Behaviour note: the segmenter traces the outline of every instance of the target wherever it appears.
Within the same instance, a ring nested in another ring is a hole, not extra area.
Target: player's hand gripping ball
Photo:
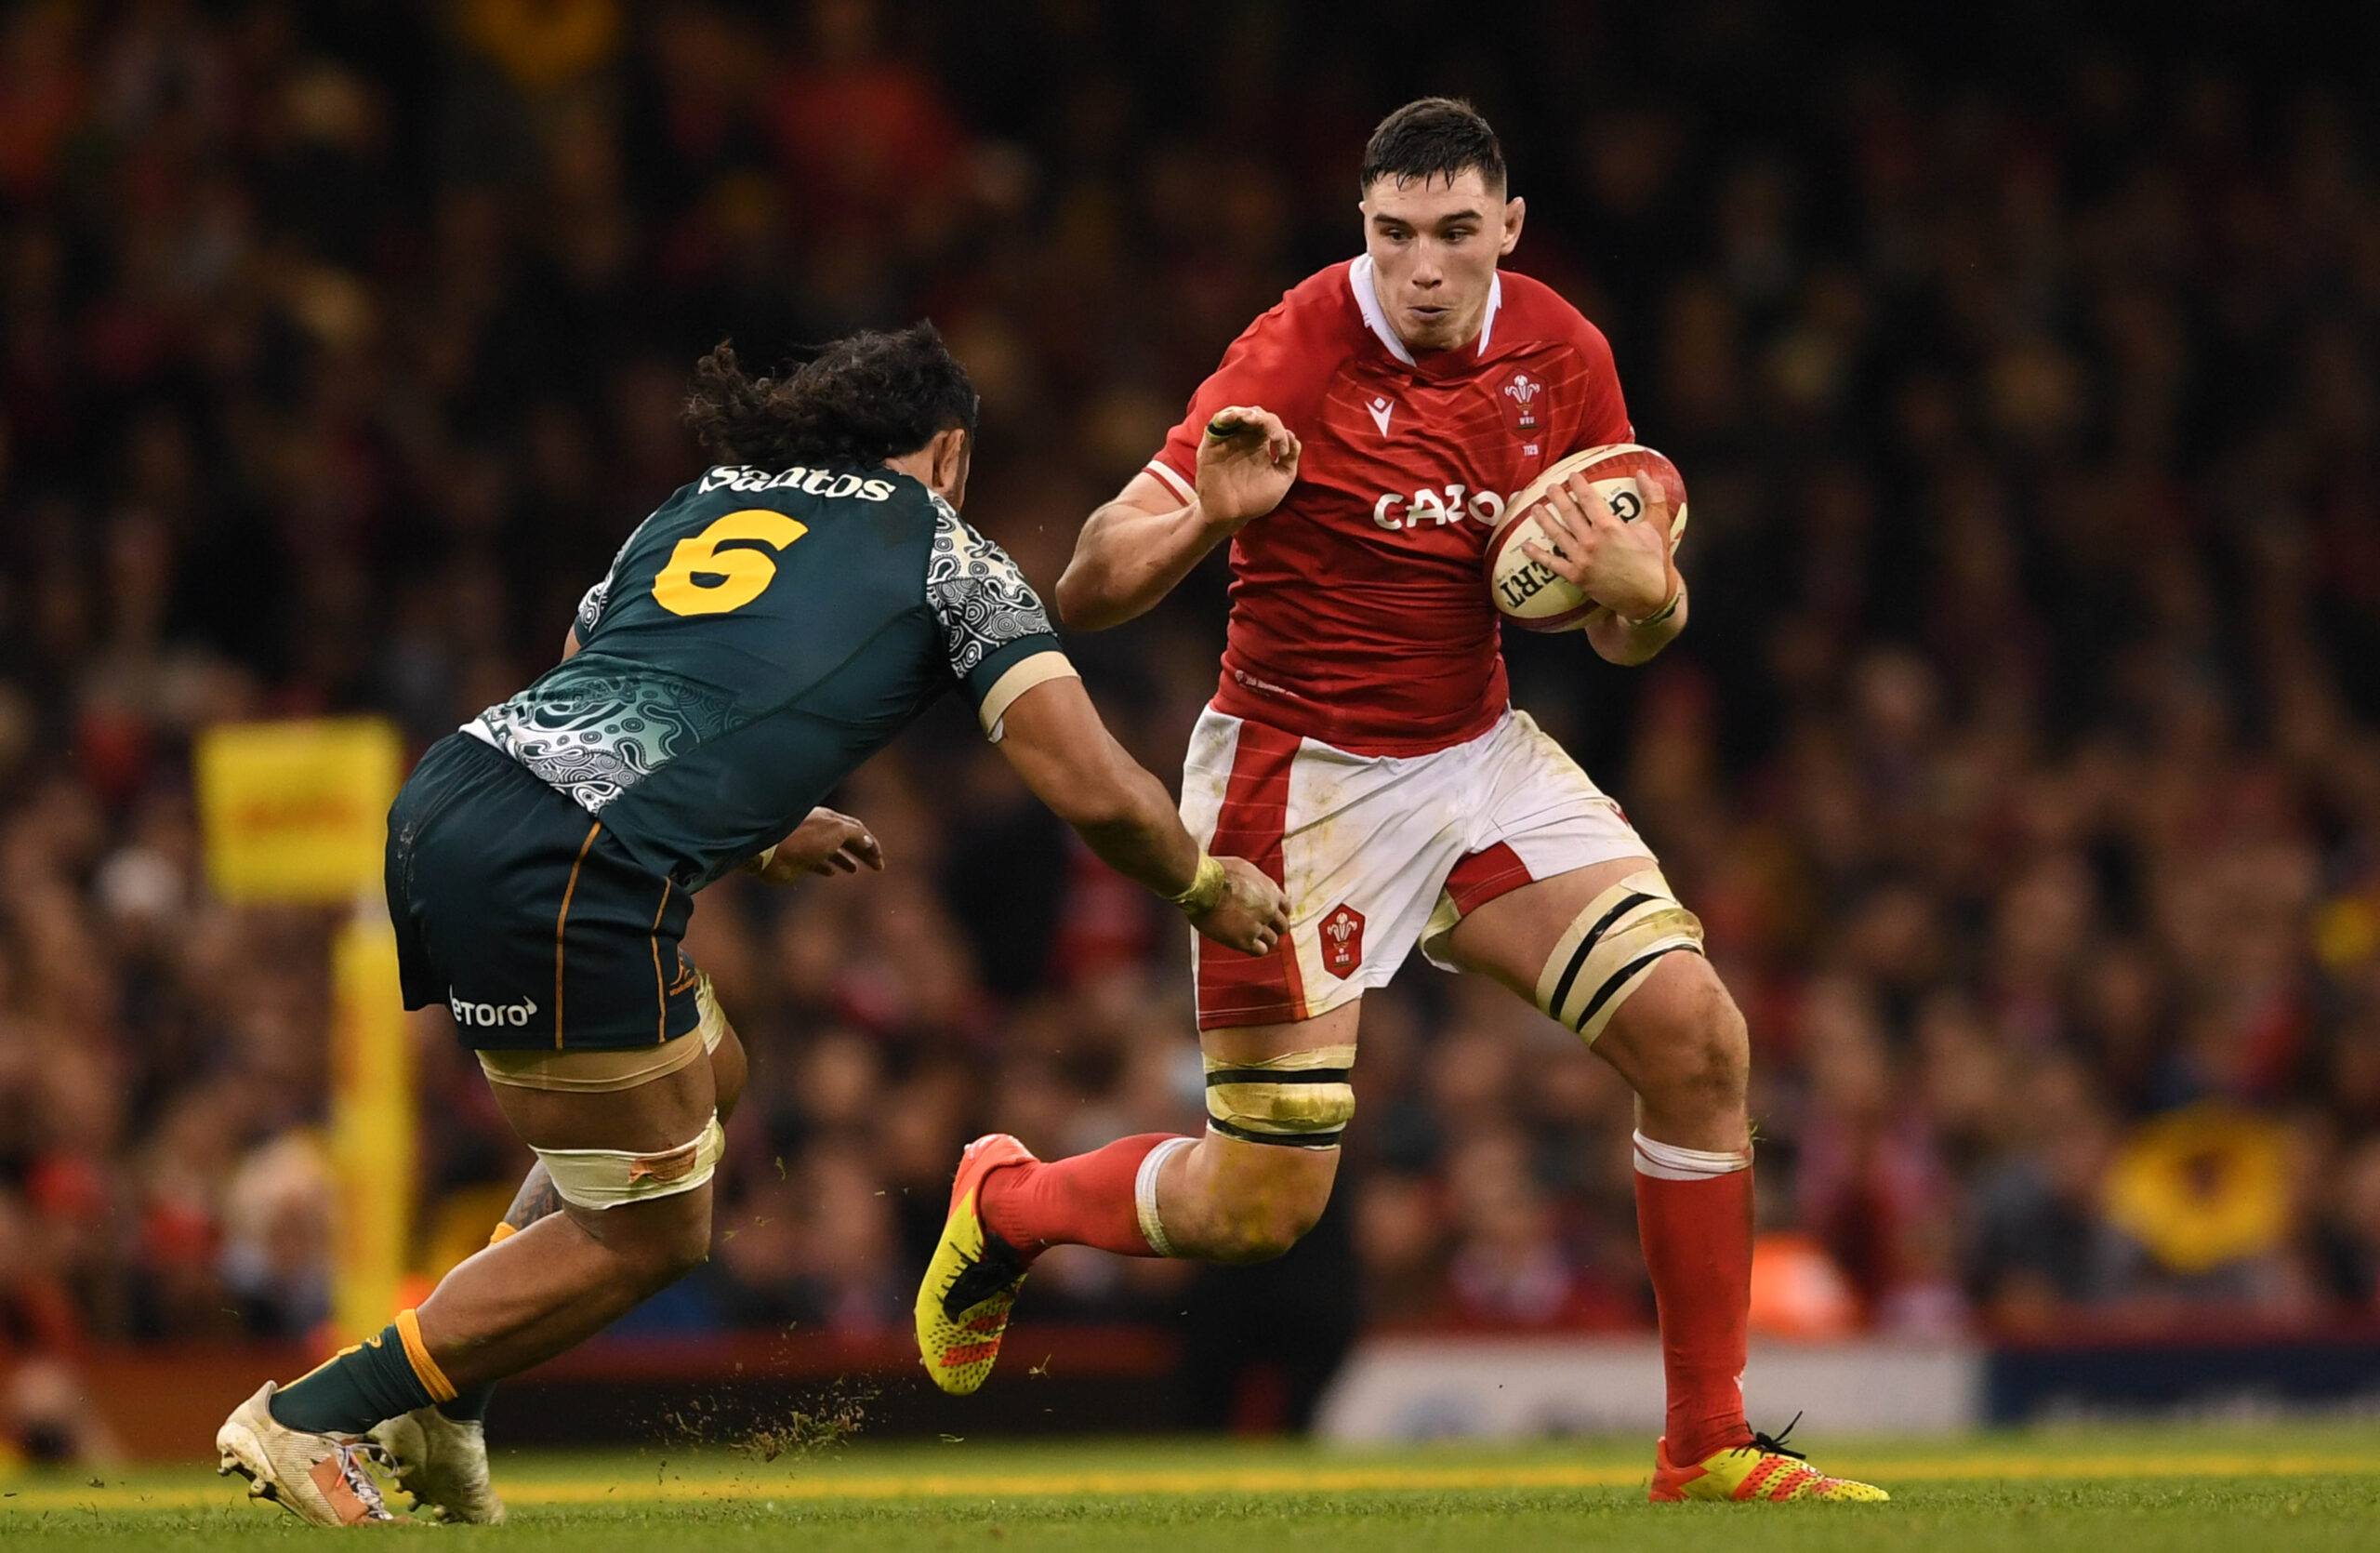
[[[1529,630],[1553,632],[1582,628],[1603,609],[1585,591],[1526,551],[1527,543],[1561,553],[1538,520],[1539,510],[1554,489],[1575,474],[1583,476],[1594,501],[1620,522],[1635,522],[1646,506],[1644,487],[1657,491],[1670,511],[1670,541],[1673,548],[1687,526],[1687,501],[1683,481],[1673,464],[1657,450],[1624,443],[1586,449],[1557,461],[1511,498],[1486,548],[1489,586],[1494,604],[1504,617]]]

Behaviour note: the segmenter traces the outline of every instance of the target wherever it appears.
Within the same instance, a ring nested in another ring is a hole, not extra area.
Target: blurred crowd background
[[[1233,335],[1291,283],[1358,245],[1353,170],[1371,124],[1410,95],[1465,93],[1497,123],[1531,216],[1514,265],[1560,287],[1610,335],[1641,437],[1674,457],[1693,490],[1694,629],[1648,670],[1607,670],[1575,638],[1513,643],[1516,697],[1582,757],[1654,842],[1754,1030],[1765,1330],[1945,1334],[2380,1321],[2380,181],[2370,100],[2347,74],[2375,43],[2219,7],[2126,31],[2075,7],[2001,7],[1952,34],[1717,0],[1655,7],[1542,0],[1474,10],[998,0],[962,4],[24,0],[0,17],[0,1372],[25,1416],[81,1344],[310,1334],[325,1320],[330,1196],[323,1150],[326,916],[214,903],[197,871],[187,746],[211,720],[369,710],[397,719],[416,750],[536,673],[626,531],[698,466],[675,411],[693,357],[730,334],[750,360],[855,325],[934,317],[985,395],[972,516],[1047,589],[1081,519],[1144,460]],[[710,1266],[628,1323],[679,1333],[757,1323],[898,1333],[962,1142],[994,1124],[1052,1154],[1199,1117],[1183,929],[1070,841],[957,716],[931,718],[842,795],[887,843],[883,878],[707,891],[689,937],[755,1057]],[[1502,992],[1415,966],[1366,1009],[1357,1115],[1333,1213],[1289,1259],[1232,1273],[1057,1253],[1025,1297],[1040,1317],[1188,1319],[1218,1410],[1289,1418],[1365,1323],[1542,1329],[1649,1325],[1632,1216],[1626,1089],[1573,1040]],[[432,1272],[481,1241],[525,1163],[439,1010],[423,1015],[422,1265]],[[1223,578],[1211,565],[1148,619],[1069,644],[1130,748],[1169,776],[1214,675]]]

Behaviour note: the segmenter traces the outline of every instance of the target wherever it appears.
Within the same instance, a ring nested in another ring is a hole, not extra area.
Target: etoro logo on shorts
[[[462,999],[450,989],[449,1008],[456,1021],[460,1026],[484,1029],[525,1027],[538,1008],[535,1002],[524,998],[519,1002],[505,1004],[469,1002]]]
[[[1344,979],[1361,965],[1365,920],[1361,913],[1342,904],[1325,916],[1320,924],[1318,934],[1324,967],[1335,976]]]

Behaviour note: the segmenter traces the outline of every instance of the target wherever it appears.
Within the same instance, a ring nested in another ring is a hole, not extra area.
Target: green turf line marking
[[[1557,1463],[1511,1466],[1326,1465],[1275,1468],[1227,1467],[1020,1473],[909,1473],[804,1479],[715,1469],[697,1462],[684,1477],[612,1481],[497,1473],[497,1489],[515,1506],[668,1504],[762,1498],[804,1501],[1309,1493],[1625,1488],[1641,1484],[1648,1474],[1639,1467]],[[1954,1458],[1828,1462],[1831,1469],[1898,1486],[1932,1481],[2126,1480],[2206,1478],[2246,1479],[2380,1474],[2380,1455],[2256,1455],[2196,1453],[2162,1456],[1988,1455]],[[0,1513],[86,1508],[124,1511],[196,1509],[235,1503],[244,1495],[233,1485],[134,1484],[110,1494],[81,1487],[25,1490],[0,1503]]]

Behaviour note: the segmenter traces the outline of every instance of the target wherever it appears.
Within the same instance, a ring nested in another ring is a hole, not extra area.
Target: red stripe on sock
[[[1277,883],[1285,883],[1284,846],[1291,769],[1302,741],[1298,736],[1243,719],[1239,728],[1233,763],[1209,851],[1218,856],[1239,856],[1253,863]],[[1306,1016],[1294,934],[1288,934],[1268,955],[1248,956],[1202,937],[1197,940],[1197,986],[1198,1027],[1203,1029],[1293,1021]]]
[[[1751,1444],[1752,1433],[1743,1412],[1740,1380],[1747,1361],[1752,1253],[1752,1172],[1749,1168],[1701,1180],[1672,1181],[1636,1174],[1635,1189],[1641,1240],[1657,1302],[1667,1385],[1666,1441],[1673,1463],[1698,1463],[1721,1450]]]
[[[1152,1134],[1126,1137],[1091,1153],[1058,1160],[1000,1167],[985,1175],[977,1204],[985,1226],[1017,1249],[1031,1255],[1054,1244],[1083,1244],[1126,1255],[1156,1256],[1140,1228],[1135,1195],[1136,1177],[1148,1153],[1176,1135]]]

